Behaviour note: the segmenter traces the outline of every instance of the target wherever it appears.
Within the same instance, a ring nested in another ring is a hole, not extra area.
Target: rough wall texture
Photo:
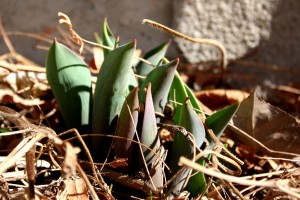
[[[121,37],[121,42],[128,42],[136,38],[138,47],[146,51],[163,42],[167,41],[171,37],[140,23],[144,18],[148,18],[159,21],[169,26],[172,18],[172,0],[166,0],[162,1],[156,0],[145,0],[141,1],[137,0],[75,0],[77,1],[69,0],[27,0],[26,2],[17,0],[2,0],[0,3],[0,12],[6,31],[21,31],[35,33],[43,33],[55,28],[58,24],[58,19],[57,15],[58,11],[68,14],[72,21],[74,28],[79,34],[85,38],[92,40],[94,32],[101,32],[101,28],[104,17],[108,17],[108,22],[113,32]],[[17,51],[34,60],[41,64],[44,64],[45,51],[36,49],[37,44],[45,44],[33,39],[19,36],[10,36],[14,46]],[[0,54],[8,52],[1,38],[0,39]]]
[[[193,37],[215,39],[223,43],[228,53],[229,60],[244,59],[257,62],[254,64],[238,64],[230,65],[228,70],[237,74],[239,77],[227,77],[234,83],[266,84],[272,83],[277,84],[286,84],[293,81],[299,81],[300,65],[300,28],[300,1],[296,0],[225,0],[219,1],[193,0],[185,0],[183,1],[177,1],[173,5],[173,28],[177,30]],[[176,41],[180,49],[188,60],[193,63],[199,63],[219,59],[218,51],[214,48],[208,46],[196,44],[176,38]],[[254,81],[245,81],[240,77],[250,77]],[[276,67],[269,65],[278,65]],[[265,64],[270,66],[260,65]]]
[[[217,1],[195,0],[187,0],[185,1],[178,1],[178,3],[174,3],[174,23],[173,25],[176,30],[196,38],[208,38],[217,40],[225,46],[228,54],[228,59],[232,60],[243,56],[259,46],[263,42],[270,38],[272,14],[276,8],[278,0],[264,0],[260,1],[252,0],[238,0],[234,1],[230,0]],[[218,51],[214,48],[209,46],[192,43],[181,39],[176,39],[179,46],[183,51],[187,59],[191,62],[195,63],[199,62],[215,60],[218,55]]]

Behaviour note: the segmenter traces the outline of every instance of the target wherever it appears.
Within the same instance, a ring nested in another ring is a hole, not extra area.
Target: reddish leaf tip
[[[133,43],[134,46],[136,46],[137,40],[135,38],[132,43]]]
[[[149,87],[150,89],[152,85],[150,81],[147,86],[147,90]]]
[[[186,98],[184,103],[187,104],[190,99],[190,96],[186,97]]]

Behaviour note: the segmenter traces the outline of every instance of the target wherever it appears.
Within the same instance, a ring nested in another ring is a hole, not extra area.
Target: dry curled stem
[[[69,31],[70,35],[74,42],[75,42],[80,45],[80,54],[82,53],[84,45],[83,39],[76,33],[73,29],[72,23],[69,17],[65,14],[61,12],[58,12],[58,16],[60,17],[59,22],[61,24],[66,24],[69,29]]]
[[[195,38],[191,37],[179,32],[172,29],[166,26],[156,22],[148,19],[144,19],[142,22],[143,24],[145,23],[151,26],[160,30],[168,33],[177,37],[196,43],[202,44],[211,45],[215,47],[220,51],[221,55],[221,63],[220,65],[221,75],[220,79],[222,80],[223,76],[224,76],[227,64],[227,55],[226,50],[223,45],[219,42],[215,40],[211,39]]]
[[[289,185],[290,181],[289,179],[277,179],[265,181],[247,180],[246,180],[241,177],[233,176],[221,173],[217,171],[213,168],[207,168],[196,163],[184,157],[180,157],[179,162],[182,165],[190,168],[197,171],[202,172],[210,176],[216,177],[220,179],[239,184],[243,185],[254,186],[260,186],[264,187],[277,188],[280,190],[297,198],[300,198],[300,194],[299,191]]]
[[[72,23],[69,17],[65,14],[61,12],[59,12],[58,15],[60,17],[59,22],[61,24],[66,24],[69,29],[69,33],[74,42],[75,42],[80,45],[80,55],[82,52],[84,47],[84,43],[87,43],[95,46],[100,47],[104,49],[113,50],[113,48],[97,43],[92,42],[84,39],[78,34],[77,33],[73,28]],[[136,57],[137,59],[155,68],[156,66],[154,65],[150,62],[149,61],[137,56]]]

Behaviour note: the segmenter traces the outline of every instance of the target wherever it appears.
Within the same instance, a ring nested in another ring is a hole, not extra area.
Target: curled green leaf
[[[116,39],[111,30],[110,29],[110,28],[107,22],[107,18],[105,18],[103,23],[102,30],[102,41],[103,45],[107,46],[108,47],[114,48],[115,47]],[[104,57],[108,56],[106,55],[112,50],[104,49],[104,50]]]
[[[84,129],[86,130],[90,125],[91,112],[92,98],[92,90],[91,75],[88,67],[80,57],[75,53],[65,46],[61,44],[55,40],[52,45],[48,52],[46,60],[46,71],[47,79],[61,110],[63,116],[65,121],[68,128],[76,128],[80,130]]]

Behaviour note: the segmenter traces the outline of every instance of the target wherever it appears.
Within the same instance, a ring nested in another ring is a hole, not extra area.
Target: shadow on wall
[[[288,0],[290,1],[282,0],[278,1],[277,9],[272,13],[271,33],[270,37],[267,43],[262,46],[259,50],[258,54],[255,58],[263,62],[270,64],[275,64],[283,68],[288,69],[297,70],[300,62],[300,57],[297,55],[300,55],[300,11],[300,1],[296,0]]]
[[[300,84],[299,80],[300,72],[300,33],[300,1],[296,0],[291,0],[287,1],[283,0],[278,0],[278,4],[272,14],[270,36],[268,40],[261,42],[260,46],[248,54],[244,59],[253,61],[259,64],[244,66],[234,65],[229,68],[230,72],[239,74],[250,77],[251,81],[237,78],[232,78],[230,85],[245,88],[253,88],[259,85],[262,86],[262,90],[265,90],[264,86],[268,91],[270,84],[281,85],[287,85],[290,83],[295,83]]]

